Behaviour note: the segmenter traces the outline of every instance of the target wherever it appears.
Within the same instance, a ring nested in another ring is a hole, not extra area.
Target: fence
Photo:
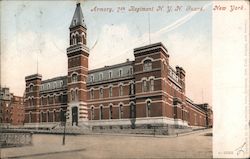
[[[13,133],[5,132],[1,132],[0,135],[0,146],[3,147],[16,146],[31,145],[32,143],[32,133]]]

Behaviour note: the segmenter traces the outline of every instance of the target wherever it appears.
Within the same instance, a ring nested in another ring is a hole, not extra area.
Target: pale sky
[[[167,47],[170,57],[170,65],[174,67],[178,65],[184,68],[186,72],[186,92],[187,96],[197,103],[206,102],[211,103],[212,97],[211,39],[211,17],[212,15],[210,1],[189,2],[175,1],[171,2],[163,1],[129,1],[125,2],[119,1],[84,1],[81,4],[87,27],[87,44],[90,49],[89,66],[90,69],[97,68],[118,63],[125,62],[127,58],[134,61],[133,49],[137,47],[149,44],[149,18],[150,20],[150,29],[151,43],[161,42]],[[25,76],[33,74],[37,72],[37,58],[38,60],[38,73],[42,74],[43,80],[67,74],[67,62],[66,49],[69,45],[69,27],[76,5],[75,1],[5,1],[1,1],[1,86],[10,87],[10,91],[17,95],[23,95],[25,86]],[[154,7],[153,11],[149,12],[132,12],[127,10],[132,6],[139,7]],[[95,12],[91,11],[94,7],[101,8],[111,8],[115,11],[111,13],[105,12]],[[176,7],[177,5],[182,7],[182,11],[165,12],[168,6]],[[189,6],[193,8],[196,7],[205,7],[201,12],[186,10]],[[122,12],[116,12],[118,7],[123,7],[126,9]],[[163,11],[156,11],[157,6],[163,6]]]

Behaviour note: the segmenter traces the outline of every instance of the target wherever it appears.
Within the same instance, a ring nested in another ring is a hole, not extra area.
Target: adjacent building
[[[23,125],[24,121],[24,112],[23,97],[15,96],[14,94],[10,93],[9,88],[0,88],[0,123],[3,124],[19,125]]]
[[[70,40],[67,50],[68,64],[68,70],[67,75],[46,80],[42,80],[42,75],[36,74],[25,77],[26,86],[25,93],[25,123],[32,124],[41,124],[56,123],[65,121],[67,115],[67,123],[78,126],[88,125],[94,127],[117,126],[135,128],[155,125],[162,126],[171,125],[179,127],[187,127],[191,126],[202,127],[212,126],[212,108],[206,103],[200,104],[196,104],[186,96],[185,83],[186,71],[181,67],[177,66],[174,68],[170,66],[169,61],[170,59],[167,48],[160,42],[140,47],[134,49],[134,61],[125,60],[125,62],[92,70],[89,70],[88,59],[90,53],[87,44],[87,30],[80,4],[78,3],[69,28],[70,32],[69,34]]]

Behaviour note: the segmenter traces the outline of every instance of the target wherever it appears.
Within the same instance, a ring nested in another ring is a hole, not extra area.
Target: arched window
[[[76,89],[75,92],[75,100],[78,101],[79,100],[78,97],[78,92],[79,94],[78,89]]]
[[[99,94],[100,98],[103,98],[103,88],[100,88],[99,92],[100,90]]]
[[[150,79],[150,91],[154,91],[154,79]]]
[[[94,107],[92,105],[91,110],[91,120],[94,120]]]
[[[109,97],[112,97],[112,93],[113,95],[112,90],[113,90],[111,85],[109,88]]]
[[[119,96],[122,96],[123,94],[123,86],[121,84],[119,87]]]
[[[110,105],[109,110],[109,119],[113,119],[113,114],[112,105]]]
[[[32,85],[30,85],[30,87],[29,91],[32,92],[34,91],[34,86]]]
[[[121,103],[119,106],[119,118],[122,119],[123,117],[123,105]]]
[[[142,85],[143,83],[142,88],[143,90],[141,91],[146,92],[148,91],[148,84],[146,80],[143,80]]]
[[[72,77],[72,81],[73,83],[77,82],[78,78],[77,80],[77,74],[73,74]]]
[[[90,91],[90,99],[94,99],[94,90],[92,88]]]
[[[73,45],[77,44],[76,43],[76,38],[74,34],[72,37]]]
[[[152,102],[148,101],[146,103],[146,117],[150,117],[151,115],[151,103]]]
[[[134,84],[132,82],[130,85],[130,95],[133,95],[134,93]]]
[[[152,61],[150,60],[145,60],[144,63],[143,69],[144,71],[148,71],[152,70]]]
[[[81,43],[81,36],[80,38],[79,34],[76,34],[77,45],[79,43]]]
[[[34,99],[32,97],[30,100],[30,106],[34,106]]]
[[[71,100],[74,101],[75,99],[75,93],[72,89],[71,91]]]
[[[102,120],[103,118],[103,106],[100,106],[100,112],[99,119]]]

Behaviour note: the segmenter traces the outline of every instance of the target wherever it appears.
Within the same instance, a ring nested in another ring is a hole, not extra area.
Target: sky
[[[183,67],[186,72],[186,95],[196,103],[206,102],[211,103],[212,99],[212,57],[211,48],[212,20],[211,3],[208,1],[193,2],[177,1],[151,1],[80,1],[87,27],[87,45],[90,49],[89,64],[89,69],[92,69],[123,62],[127,59],[134,60],[133,51],[134,48],[157,42],[162,42],[168,50],[170,57],[170,64],[173,68],[177,65]],[[25,86],[25,76],[39,72],[43,76],[43,80],[59,76],[63,76],[67,74],[67,61],[66,48],[69,47],[69,28],[74,12],[76,5],[76,1],[1,1],[1,61],[1,86],[9,87],[11,92],[17,95],[23,95]],[[139,11],[141,12],[130,11],[131,6],[146,8],[154,8],[150,11]],[[111,8],[113,12],[94,11],[94,8]],[[182,10],[166,12],[168,7],[176,8],[176,6],[180,6]],[[195,8],[203,7],[202,11],[195,11]],[[158,6],[163,7],[163,10],[157,10]]]

